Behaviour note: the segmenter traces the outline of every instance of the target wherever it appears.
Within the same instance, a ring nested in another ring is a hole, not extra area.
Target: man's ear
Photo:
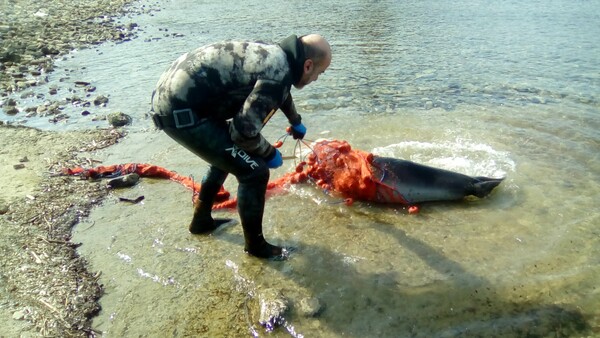
[[[304,73],[309,73],[313,70],[314,64],[312,60],[310,59],[306,59],[308,60],[305,60],[303,69]]]

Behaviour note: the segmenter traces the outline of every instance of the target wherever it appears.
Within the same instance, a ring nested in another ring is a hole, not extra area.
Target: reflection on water
[[[599,213],[596,203],[600,194],[600,124],[598,104],[600,56],[597,2],[563,2],[494,3],[469,1],[382,1],[327,1],[315,9],[310,2],[261,2],[179,1],[165,4],[164,11],[136,19],[145,34],[130,43],[82,51],[62,64],[99,88],[112,94],[108,109],[126,111],[135,117],[133,132],[124,144],[105,150],[106,163],[151,162],[188,175],[202,176],[206,165],[160,133],[146,131],[149,96],[159,74],[177,55],[205,43],[228,38],[280,39],[291,33],[319,32],[329,38],[335,51],[332,66],[317,83],[293,94],[312,139],[328,137],[348,140],[354,147],[475,175],[508,177],[488,199],[422,206],[420,215],[408,215],[404,208],[355,203],[351,208],[312,186],[300,186],[268,201],[264,232],[272,242],[299,248],[288,262],[263,262],[244,255],[241,225],[231,225],[210,236],[190,236],[186,230],[191,216],[190,193],[173,183],[145,179],[135,188],[118,192],[89,218],[96,225],[78,227],[74,240],[84,242],[81,251],[102,274],[107,293],[102,300],[103,311],[94,324],[109,336],[223,336],[267,335],[257,323],[258,294],[265,289],[278,289],[290,302],[285,325],[268,336],[410,336],[423,337],[486,336],[560,336],[593,334],[599,330]],[[263,131],[269,139],[278,139],[287,123],[279,114]],[[317,298],[323,307],[316,317],[303,314],[300,304],[306,298]],[[146,196],[141,205],[118,204],[116,196]],[[96,124],[84,117],[67,122],[64,128],[92,127]],[[287,163],[271,175],[276,177],[293,168],[293,163]],[[294,146],[288,142],[282,152],[291,154]],[[227,189],[235,191],[234,179],[228,180]]]
[[[478,105],[486,107],[560,104],[579,109],[588,114],[597,114],[600,77],[598,73],[600,48],[596,11],[598,6],[593,2],[578,2],[577,6],[535,1],[524,4],[496,4],[477,1],[462,1],[458,4],[408,1],[329,2],[316,12],[312,4],[300,2],[291,4],[275,3],[265,7],[253,2],[235,5],[209,1],[198,3],[191,1],[180,1],[154,16],[127,18],[140,23],[141,38],[120,45],[79,51],[76,58],[59,62],[59,69],[50,75],[55,80],[60,79],[65,88],[52,98],[71,98],[75,81],[88,80],[101,91],[110,93],[109,109],[95,107],[90,116],[81,116],[82,107],[63,104],[63,111],[70,114],[70,120],[53,125],[43,118],[26,119],[33,125],[57,128],[96,127],[98,115],[121,108],[141,120],[149,108],[148,92],[152,91],[157,77],[177,56],[200,45],[222,39],[247,38],[277,41],[292,33],[320,32],[331,41],[334,54],[333,64],[317,86],[311,86],[299,92],[299,106],[305,111],[324,111],[334,114],[395,113],[400,107],[420,110],[438,107],[451,111],[459,104]],[[4,117],[9,120],[23,120],[24,116]],[[47,95],[47,88],[41,87],[38,91]],[[123,74],[117,82],[113,74]],[[33,96],[32,101],[43,102]]]

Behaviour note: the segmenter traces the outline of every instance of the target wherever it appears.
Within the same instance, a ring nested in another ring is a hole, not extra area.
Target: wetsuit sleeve
[[[291,93],[289,93],[286,99],[283,103],[280,108],[282,111],[286,116],[288,120],[291,125],[296,125],[300,123],[301,123],[301,116],[297,113],[293,100]]]
[[[284,86],[278,81],[260,79],[256,83],[253,89],[246,99],[240,112],[235,115],[230,126],[230,132],[233,142],[242,149],[250,153],[263,157],[268,157],[274,152],[274,148],[260,133],[264,125],[275,111],[279,108],[283,95]]]

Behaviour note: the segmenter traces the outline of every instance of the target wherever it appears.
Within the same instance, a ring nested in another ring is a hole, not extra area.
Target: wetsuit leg
[[[221,170],[211,165],[209,168],[208,172],[204,177],[201,183],[201,189],[199,194],[199,198],[195,206],[193,217],[189,227],[189,231],[194,234],[207,234],[218,228],[220,226],[231,221],[231,219],[225,218],[221,218],[213,219],[211,213],[215,198],[217,194],[220,190],[227,176],[227,172]]]
[[[252,255],[265,258],[281,255],[282,249],[266,242],[262,233],[262,222],[265,200],[265,194],[269,176],[269,169],[263,159],[245,152],[234,145],[229,135],[229,128],[227,122],[223,121],[205,120],[200,125],[191,128],[179,129],[165,128],[165,132],[179,143],[212,165],[207,180],[212,177],[210,181],[214,190],[219,180],[214,177],[220,177],[217,173],[221,172],[234,174],[238,181],[238,210],[244,231],[246,245],[245,250]]]
[[[262,231],[262,224],[265,202],[265,197],[269,175],[268,167],[259,177],[255,175],[238,177],[238,210],[244,231],[245,243],[245,251],[254,256],[265,258],[280,256],[282,253],[282,248],[269,244],[264,238]]]
[[[199,195],[199,199],[208,203],[213,204],[216,196],[228,175],[228,173],[210,164],[207,174],[203,178],[201,182],[201,189]]]

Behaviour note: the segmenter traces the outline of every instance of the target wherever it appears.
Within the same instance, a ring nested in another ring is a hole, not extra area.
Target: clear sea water
[[[151,3],[162,11],[122,19],[140,25],[139,38],[120,44],[108,44],[75,52],[58,63],[51,79],[86,80],[111,97],[107,108],[90,108],[92,115],[80,116],[81,107],[69,108],[71,118],[56,125],[34,117],[26,123],[48,129],[94,128],[106,124],[91,119],[111,111],[122,111],[134,117],[129,136],[121,144],[94,155],[107,163],[150,162],[200,179],[207,165],[153,128],[147,114],[152,89],[162,71],[180,54],[206,43],[227,39],[248,39],[277,41],[291,34],[321,33],[330,41],[334,52],[331,68],[315,83],[293,94],[311,139],[322,137],[345,139],[356,148],[474,175],[506,176],[506,180],[487,199],[424,205],[416,216],[399,207],[356,203],[350,207],[310,185],[298,186],[267,201],[263,233],[273,243],[298,247],[287,262],[266,262],[244,255],[242,230],[239,223],[207,237],[191,236],[186,229],[192,213],[191,192],[173,182],[144,179],[134,188],[117,191],[76,228],[74,240],[84,242],[80,252],[89,259],[92,269],[101,270],[106,294],[101,300],[103,310],[93,324],[108,337],[135,336],[451,337],[592,336],[600,334],[600,109],[600,1],[392,1],[253,1],[234,2],[181,0]],[[270,333],[258,323],[261,293],[273,289],[284,295],[290,306],[283,325]],[[263,132],[274,141],[283,134],[286,122],[280,113]],[[322,309],[314,316],[303,314],[299,303],[310,298],[317,299]],[[116,197],[134,197],[145,195],[143,204],[121,204]],[[295,167],[291,160],[271,173],[274,178]],[[290,140],[283,146],[284,155],[291,155],[295,146]],[[238,218],[235,212],[220,211],[215,216]],[[225,186],[234,193],[236,184],[232,176]]]

